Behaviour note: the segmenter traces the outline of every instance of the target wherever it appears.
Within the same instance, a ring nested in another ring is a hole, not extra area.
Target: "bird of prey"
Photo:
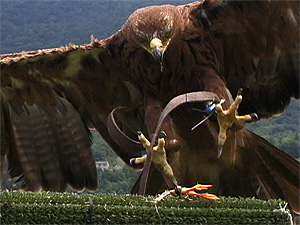
[[[112,111],[117,127],[126,137],[137,140],[137,131],[141,131],[150,139],[154,136],[161,115],[168,102],[178,95],[201,91],[213,93],[220,99],[224,99],[223,109],[228,109],[239,89],[243,89],[243,99],[239,108],[239,115],[255,113],[261,118],[268,118],[283,111],[293,97],[299,99],[299,1],[248,1],[204,0],[180,6],[165,5],[140,8],[133,13],[118,32],[103,40],[94,39],[88,44],[2,55],[1,62],[1,156],[8,158],[10,176],[23,176],[24,188],[31,190],[64,190],[68,184],[76,190],[96,188],[96,172],[89,145],[86,127],[95,127],[118,155],[130,166],[130,159],[142,156],[141,149],[133,146],[119,145],[106,122]],[[181,185],[190,186],[198,183],[212,185],[213,194],[228,196],[253,196],[263,199],[278,198],[285,199],[295,212],[299,212],[299,163],[279,149],[245,128],[243,122],[235,123],[227,129],[222,154],[218,156],[218,142],[219,126],[216,117],[212,115],[195,129],[190,129],[207,116],[203,110],[208,106],[208,100],[183,103],[166,116],[159,129],[166,133],[165,144],[166,157],[176,179]],[[174,185],[151,164],[147,176],[144,194],[157,194]],[[138,192],[141,177],[132,192]]]

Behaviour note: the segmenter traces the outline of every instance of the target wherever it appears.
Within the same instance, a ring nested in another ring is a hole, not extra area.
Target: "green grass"
[[[103,195],[64,193],[44,192],[37,193],[27,192],[15,192],[2,191],[0,196],[1,212],[1,224],[291,224],[289,211],[285,208],[286,202],[279,200],[271,200],[265,201],[249,198],[222,198],[218,201],[210,201],[198,198],[194,198],[189,200],[177,197],[172,197],[165,199],[157,204],[157,209],[153,202],[154,196],[114,195]]]

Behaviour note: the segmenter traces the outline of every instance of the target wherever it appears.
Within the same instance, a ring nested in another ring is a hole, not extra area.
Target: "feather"
[[[14,110],[10,110],[10,116],[12,124],[12,131],[14,136],[14,140],[23,172],[26,177],[27,182],[28,186],[28,190],[37,191],[42,189],[41,173],[40,172],[38,156],[36,151],[35,142],[34,131],[31,129],[33,121],[31,120],[33,119],[37,109],[33,107],[28,107],[25,112],[25,109],[22,114],[17,114]]]
[[[68,108],[68,111],[65,115],[66,126],[68,130],[73,138],[73,142],[76,147],[76,151],[78,156],[79,162],[73,163],[72,167],[78,166],[80,170],[79,175],[81,172],[84,176],[84,187],[90,190],[96,190],[98,185],[96,167],[94,163],[90,163],[93,161],[92,153],[90,150],[91,144],[88,138],[87,131],[82,122],[77,112],[73,108],[71,104],[63,100],[62,101],[63,105]],[[67,137],[66,141],[69,139]],[[76,174],[75,172],[72,174]]]
[[[264,139],[253,133],[248,131],[249,132],[246,136],[246,142],[251,142],[246,145],[248,146],[252,146],[251,150],[249,149],[244,157],[248,160],[251,153],[252,157],[257,157],[255,160],[255,166],[249,168],[262,184],[264,188],[263,188],[267,193],[261,195],[268,196],[272,198],[277,198],[286,199],[295,212],[300,213],[300,209],[299,207],[300,203],[299,184],[300,186],[299,174],[300,164],[290,156],[281,150],[272,145]]]

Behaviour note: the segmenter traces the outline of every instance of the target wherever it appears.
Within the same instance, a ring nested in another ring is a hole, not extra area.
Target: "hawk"
[[[155,137],[160,117],[168,102],[177,96],[199,91],[213,93],[220,99],[224,99],[223,108],[228,109],[239,89],[243,88],[243,100],[239,108],[239,114],[256,113],[259,118],[268,118],[283,111],[293,97],[299,99],[299,1],[234,1],[204,0],[185,5],[175,6],[170,5],[152,6],[136,10],[128,19],[119,31],[104,40],[93,39],[87,44],[1,55],[1,157],[8,159],[10,176],[22,176],[25,189],[34,191],[43,190],[63,191],[69,185],[76,190],[96,190],[97,176],[89,145],[87,127],[95,127],[118,155],[129,165],[132,158],[141,157],[140,147],[121,145],[108,129],[107,119],[114,111],[117,128],[129,139],[137,139],[137,131],[141,131],[150,139]],[[207,115],[202,111],[207,105],[206,101],[184,103],[165,116],[158,129],[166,134],[165,143],[166,157],[177,181],[182,185],[189,186],[200,183],[213,185],[212,192],[218,195],[231,196],[253,196],[263,199],[278,198],[285,199],[295,212],[299,212],[299,163],[279,149],[245,128],[243,122],[234,124],[227,129],[222,155],[218,151],[218,140],[219,126],[216,117],[212,116],[195,129],[190,129]],[[138,180],[132,192],[137,193],[140,182],[146,184],[143,193],[150,194],[159,193],[173,184],[152,165],[146,169],[147,161],[144,169],[147,176]]]

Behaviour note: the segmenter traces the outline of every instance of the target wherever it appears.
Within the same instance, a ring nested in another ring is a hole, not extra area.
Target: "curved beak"
[[[155,60],[160,64],[161,70],[162,72],[163,70],[163,53],[161,49],[157,46],[155,46],[152,50],[151,54],[152,54]]]
[[[160,64],[161,70],[162,72],[163,70],[163,55],[166,48],[165,46],[164,48],[162,41],[158,38],[153,38],[150,43],[150,49],[149,51],[156,61]]]

